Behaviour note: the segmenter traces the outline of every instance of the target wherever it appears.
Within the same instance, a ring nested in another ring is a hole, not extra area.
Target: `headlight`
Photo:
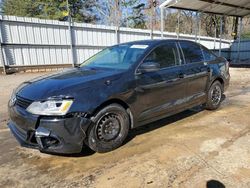
[[[45,102],[38,101],[34,102],[28,106],[27,111],[33,114],[40,115],[64,115],[67,113],[71,106],[73,102],[73,100],[72,100],[66,99],[68,100],[53,100],[43,101]]]
[[[9,103],[10,106],[13,106],[15,104],[16,100],[16,93],[13,91],[10,98]]]

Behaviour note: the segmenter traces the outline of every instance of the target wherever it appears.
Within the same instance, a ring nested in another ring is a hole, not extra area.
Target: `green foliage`
[[[31,15],[35,12],[33,2],[32,0],[4,0],[2,4],[2,9],[4,13],[9,15],[24,16],[33,16]]]
[[[128,17],[128,20],[132,21],[132,26],[135,28],[146,28],[146,23],[145,14],[143,12],[145,8],[145,4],[143,3],[141,3],[133,7],[132,15]]]
[[[67,0],[11,0],[4,0],[3,3],[2,7],[3,13],[7,15],[24,16],[41,18],[45,19],[66,20],[67,18]],[[96,0],[69,0],[70,15],[74,21],[85,22],[94,22],[99,19],[98,18],[94,10],[95,6],[99,6]]]
[[[121,5],[126,8],[127,8],[134,6],[137,2],[138,4],[138,0],[123,0],[122,2],[121,0]]]
[[[248,33],[243,33],[242,36],[243,39],[250,39],[250,32]]]
[[[145,4],[143,2],[142,4],[140,0],[123,0],[125,1],[121,1],[121,5],[122,9],[123,10],[127,11],[127,13],[122,21],[122,25],[125,25],[136,28],[146,28],[146,17],[144,13],[145,8]],[[129,17],[128,15],[129,13]]]

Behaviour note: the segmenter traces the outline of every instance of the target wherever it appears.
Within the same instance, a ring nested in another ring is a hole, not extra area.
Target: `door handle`
[[[180,73],[179,76],[179,78],[184,78],[184,74],[182,73]]]

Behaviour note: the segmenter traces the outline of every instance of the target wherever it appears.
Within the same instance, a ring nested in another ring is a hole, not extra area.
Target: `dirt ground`
[[[80,155],[62,156],[44,154],[32,149],[21,148],[6,126],[8,118],[7,109],[7,102],[13,90],[19,83],[45,73],[36,73],[16,74],[4,76],[0,74],[0,187],[122,187],[211,187],[218,184],[233,188],[238,187],[250,187],[250,69],[243,69],[231,68],[231,84],[221,107],[216,111],[207,111],[200,108],[193,109],[131,131],[125,144],[117,150],[103,154],[93,153],[86,149]]]

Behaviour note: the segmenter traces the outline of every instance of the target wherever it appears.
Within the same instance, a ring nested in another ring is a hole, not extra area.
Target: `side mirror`
[[[159,63],[151,62],[145,62],[141,64],[138,70],[140,73],[153,72],[160,70],[160,65]]]

